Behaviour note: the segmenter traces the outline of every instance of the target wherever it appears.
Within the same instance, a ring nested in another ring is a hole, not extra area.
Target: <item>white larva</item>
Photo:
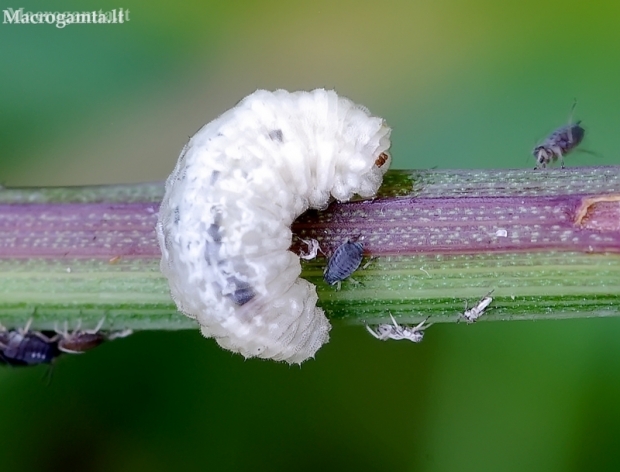
[[[200,323],[203,336],[215,338],[220,346],[243,355],[299,363],[313,356],[328,339],[330,325],[322,309],[317,306],[316,286],[299,277],[301,270],[299,257],[290,251],[292,235],[290,225],[307,208],[324,209],[332,199],[347,201],[355,194],[368,198],[374,196],[389,165],[390,129],[381,118],[371,116],[367,109],[322,88],[311,92],[257,91],[244,99],[236,106],[202,128],[189,140],[166,184],[166,191],[159,213],[157,232],[162,253],[161,270],[168,279],[172,296],[179,310]]]

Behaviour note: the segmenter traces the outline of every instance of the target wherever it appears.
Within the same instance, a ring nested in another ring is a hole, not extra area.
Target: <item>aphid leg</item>
[[[82,332],[89,334],[97,334],[101,329],[105,321],[105,315],[98,323],[95,328],[94,328],[90,330],[85,330]]]
[[[47,343],[52,343],[59,339],[59,336],[55,336],[49,337],[38,331],[34,331],[30,334],[38,338]],[[17,331],[23,336],[30,332],[30,327],[33,321],[33,318],[30,318],[24,327]]]
[[[25,326],[21,329],[20,328],[21,334],[26,334],[29,330],[33,320],[31,317],[27,322]]]
[[[120,331],[114,331],[110,332],[106,335],[106,339],[109,340],[113,340],[123,338],[129,336],[133,334],[133,330],[128,328]]]
[[[370,266],[377,258],[378,260],[378,256],[373,256],[362,266],[362,270],[364,270]]]
[[[354,278],[353,277],[349,277],[347,280],[355,285],[361,285],[362,283]]]
[[[377,339],[381,339],[380,335],[367,324],[365,325],[367,330],[371,335]]]
[[[413,328],[414,331],[419,331],[424,330],[433,325],[433,323],[425,324],[428,320],[431,317],[428,317],[425,319]]]
[[[465,315],[468,311],[468,302],[469,301],[465,300],[465,308],[463,312],[459,314],[457,319],[457,323],[460,323],[461,320],[465,320],[467,319]]]

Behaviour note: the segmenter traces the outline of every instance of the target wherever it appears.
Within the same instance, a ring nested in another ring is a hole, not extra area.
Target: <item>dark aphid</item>
[[[576,102],[571,110],[571,119],[569,119],[569,124],[557,129],[547,137],[543,143],[535,147],[532,153],[535,156],[537,164],[535,169],[544,169],[551,162],[560,159],[562,168],[564,168],[564,156],[578,146],[583,139],[585,132],[584,128],[580,126],[581,120],[571,125],[572,115]]]
[[[55,339],[54,333],[46,331],[42,332],[27,332],[29,324],[22,330],[4,330],[0,331],[0,360],[4,363],[13,366],[27,366],[50,363],[61,354]]]
[[[347,278],[360,266],[363,256],[363,244],[359,242],[353,242],[349,240],[338,247],[331,256],[324,272],[324,279],[328,284],[333,285]]]

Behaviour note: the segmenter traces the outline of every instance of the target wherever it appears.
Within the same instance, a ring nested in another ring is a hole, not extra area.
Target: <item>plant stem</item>
[[[470,307],[493,289],[493,302],[481,320],[533,319],[620,315],[620,167],[594,167],[547,170],[389,171],[377,199],[332,205],[324,212],[309,211],[294,223],[293,251],[300,252],[306,247],[301,239],[317,239],[325,255],[350,238],[363,242],[367,263],[337,290],[323,282],[324,255],[303,264],[303,276],[318,286],[319,302],[330,318],[355,323],[389,322],[389,312],[404,323],[418,322],[430,316],[433,322],[455,322],[468,300]],[[65,188],[1,189],[0,193],[0,319],[6,327],[22,326],[32,317],[34,329],[50,329],[58,322],[82,320],[85,327],[94,326],[105,315],[104,329],[182,329],[196,327],[193,321],[177,313],[158,268],[160,255],[154,230],[159,202],[163,195],[163,183]]]

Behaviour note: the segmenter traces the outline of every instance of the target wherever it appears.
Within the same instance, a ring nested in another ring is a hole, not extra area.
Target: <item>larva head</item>
[[[322,310],[317,307],[316,287],[299,277],[301,270],[299,257],[290,251],[292,222],[308,208],[324,209],[332,199],[347,201],[356,194],[366,198],[374,196],[389,165],[390,129],[381,118],[372,116],[366,109],[331,91],[319,89],[310,92],[258,91],[245,98],[236,106],[202,128],[190,139],[166,184],[166,193],[160,208],[157,229],[162,255],[161,270],[168,279],[172,295],[180,311],[198,321],[205,336],[215,338],[220,345],[248,357],[257,357],[300,363],[309,358],[327,341],[330,325]]]
[[[383,167],[390,159],[390,155],[386,152],[382,152],[377,158],[375,161],[375,165],[379,168]]]

